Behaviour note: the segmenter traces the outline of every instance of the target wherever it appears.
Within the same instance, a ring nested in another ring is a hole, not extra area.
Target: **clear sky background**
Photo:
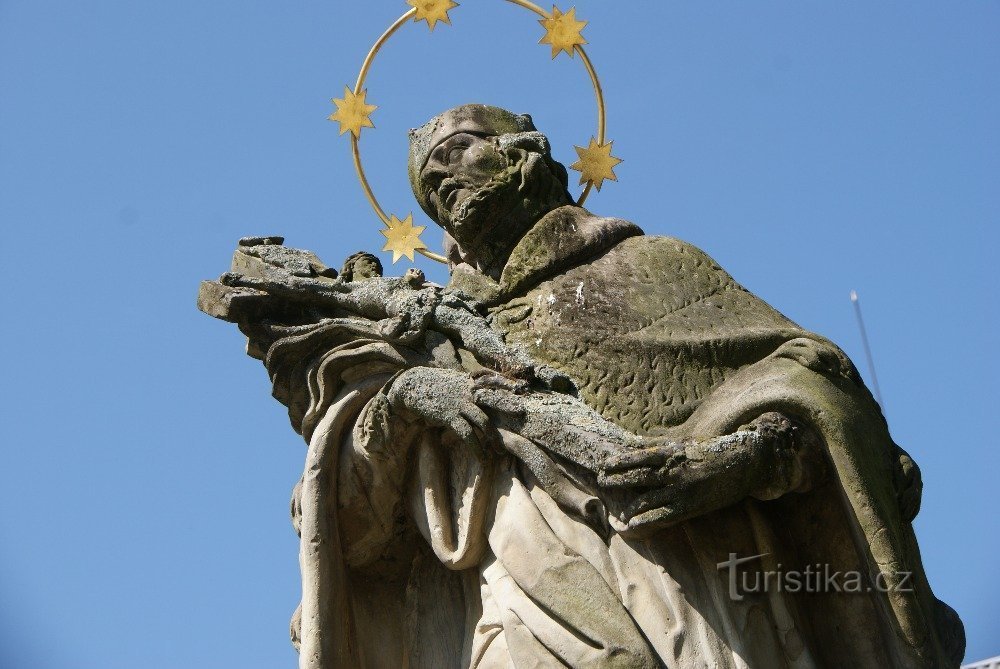
[[[350,252],[381,247],[377,224],[353,176],[347,141],[326,118],[376,36],[407,8],[401,0],[261,2],[244,0],[98,1],[0,0],[0,197],[3,354],[0,483],[0,668],[283,667],[295,664],[286,629],[299,595],[296,539],[288,519],[288,499],[305,455],[258,362],[245,357],[237,330],[194,309],[198,282],[224,272],[239,236],[275,233],[337,265]],[[595,213],[628,217],[651,234],[678,236],[706,250],[741,282],[794,320],[837,341],[868,375],[848,291],[860,292],[893,436],[922,467],[926,491],[916,527],[932,586],[966,621],[969,660],[1000,654],[1000,537],[997,518],[998,313],[996,260],[1000,237],[1000,6],[996,0],[709,2],[577,0],[592,58],[604,82],[620,183],[609,183],[587,203]],[[362,137],[366,165],[385,208],[402,215],[416,208],[405,179],[406,129],[459,102],[489,102],[532,114],[565,163],[594,132],[597,117],[584,69],[564,55],[553,62],[532,14],[500,0],[465,0],[449,26],[410,25],[387,46],[368,79],[378,129]],[[416,264],[441,281],[442,270],[421,259]]]

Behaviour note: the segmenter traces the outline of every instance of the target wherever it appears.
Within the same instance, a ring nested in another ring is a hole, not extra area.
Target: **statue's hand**
[[[807,485],[806,447],[799,428],[780,413],[767,413],[731,434],[706,441],[656,444],[608,459],[598,478],[600,486],[622,492],[634,490],[638,495],[618,494],[624,501],[619,514],[630,526],[674,522],[726,507],[747,497],[773,499],[791,491],[802,489]]]
[[[485,412],[476,405],[473,399],[473,379],[467,374],[457,371],[425,367],[416,367],[403,372],[392,383],[387,394],[391,410],[403,419],[420,421],[431,427],[443,428],[453,433],[463,442],[475,448],[495,447],[499,442],[499,436]]]

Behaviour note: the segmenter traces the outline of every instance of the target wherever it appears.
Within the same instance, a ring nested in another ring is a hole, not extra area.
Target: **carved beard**
[[[441,219],[447,223],[443,226],[460,247],[463,261],[486,270],[500,269],[519,240],[540,218],[550,211],[571,201],[567,191],[565,168],[543,153],[516,148],[507,148],[500,152],[508,165],[487,183],[480,186],[454,179],[455,185],[474,191],[455,206],[454,212],[441,211]]]

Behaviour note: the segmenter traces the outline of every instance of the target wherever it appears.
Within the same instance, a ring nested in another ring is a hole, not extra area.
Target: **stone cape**
[[[957,616],[934,598],[923,572],[910,522],[919,507],[919,475],[911,460],[892,441],[881,413],[846,356],[828,341],[804,331],[739,286],[705,254],[678,240],[646,236],[626,221],[598,218],[574,206],[549,213],[518,243],[498,283],[458,265],[449,287],[481,302],[507,341],[572,377],[584,402],[627,431],[679,439],[723,436],[764,411],[781,411],[816,431],[824,445],[827,473],[809,489],[769,501],[751,500],[710,514],[670,524],[656,508],[633,519],[617,518],[611,502],[603,527],[588,504],[599,495],[568,475],[546,480],[530,463],[540,456],[528,441],[505,433],[508,455],[471,453],[423,434],[388,434],[379,391],[400,370],[423,363],[462,368],[461,355],[445,341],[422,354],[389,344],[362,321],[346,318],[298,327],[243,327],[271,373],[275,396],[287,405],[293,426],[311,443],[300,495],[311,502],[295,509],[303,539],[302,666],[558,666],[852,666],[860,656],[880,666],[915,667],[957,666],[963,645]],[[717,567],[732,554],[761,557],[764,569],[800,570],[815,563],[885,579],[891,586],[909,572],[910,592],[748,594],[738,602],[728,596],[727,573]],[[338,510],[311,517],[307,509]]]

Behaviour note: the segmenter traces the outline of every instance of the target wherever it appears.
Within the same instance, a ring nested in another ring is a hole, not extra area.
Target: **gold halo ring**
[[[396,20],[374,43],[363,62],[353,90],[345,87],[345,98],[333,100],[338,110],[328,118],[341,122],[340,134],[350,131],[351,148],[354,166],[364,194],[378,217],[387,228],[382,231],[389,240],[383,250],[392,250],[394,263],[404,254],[412,260],[414,251],[438,262],[449,263],[446,257],[428,250],[418,239],[425,226],[412,227],[412,215],[401,221],[396,217],[387,215],[375,196],[363,168],[359,147],[360,130],[364,127],[374,127],[369,117],[377,107],[366,103],[365,81],[376,56],[391,36],[409,21],[427,20],[431,31],[439,20],[449,24],[448,11],[459,5],[451,0],[407,0],[412,7]],[[563,50],[570,55],[578,54],[592,82],[597,104],[597,134],[587,149],[576,147],[581,167],[572,166],[583,173],[580,182],[587,184],[575,204],[582,206],[595,186],[595,167],[588,168],[588,152],[607,150],[598,159],[605,161],[597,166],[596,186],[599,191],[604,179],[617,180],[612,169],[620,160],[610,155],[611,143],[605,144],[606,112],[602,88],[594,67],[583,47],[586,42],[579,33],[586,22],[575,21],[575,8],[564,14],[554,6],[551,14],[528,0],[505,0],[529,10],[541,17],[540,23],[546,27],[547,34],[540,42],[551,44],[553,59]],[[392,248],[394,232],[406,239],[401,246]],[[555,32],[570,21],[570,34]]]

